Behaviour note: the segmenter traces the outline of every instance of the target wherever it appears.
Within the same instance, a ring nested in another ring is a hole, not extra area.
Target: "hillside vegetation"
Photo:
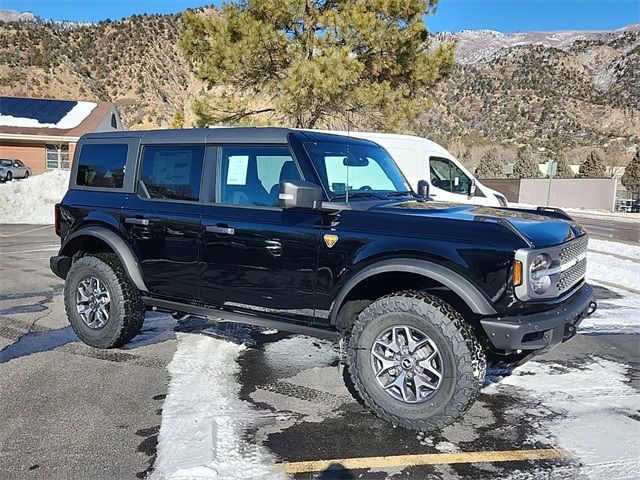
[[[498,145],[515,158],[516,146],[522,144],[567,152],[569,163],[577,163],[595,148],[607,159],[631,158],[633,153],[629,148],[640,140],[640,30],[637,25],[616,32],[539,34],[531,33],[506,35],[489,31],[470,31],[434,35],[435,41],[457,41],[456,64],[451,75],[432,90],[433,102],[413,131],[443,142],[473,166],[488,148]],[[171,127],[177,113],[188,127],[194,120],[190,107],[191,101],[205,86],[195,77],[177,47],[182,19],[175,15],[148,15],[90,25],[53,24],[34,20],[0,22],[0,94],[115,101],[129,128]]]

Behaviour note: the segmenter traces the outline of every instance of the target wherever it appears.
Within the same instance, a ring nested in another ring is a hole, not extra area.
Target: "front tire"
[[[483,350],[470,326],[455,309],[437,297],[422,292],[406,291],[385,296],[374,302],[359,315],[353,327],[348,349],[349,372],[354,388],[365,404],[378,416],[394,425],[416,430],[429,431],[440,430],[453,423],[465,413],[475,401],[484,382],[486,362]]]
[[[8,172],[7,172],[5,180],[7,182],[11,182],[12,180],[12,172],[10,171]]]
[[[144,320],[144,307],[137,289],[127,275],[115,254],[97,254],[79,258],[72,265],[66,277],[64,295],[66,313],[73,329],[77,335],[84,343],[97,348],[108,348],[119,347],[127,343],[139,333]]]

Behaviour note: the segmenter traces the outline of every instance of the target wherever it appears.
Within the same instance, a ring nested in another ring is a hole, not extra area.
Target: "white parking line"
[[[25,231],[15,232],[11,234],[0,234],[0,238],[7,238],[34,232],[49,228],[52,228],[52,225],[46,225],[44,226],[35,228],[28,230]]]

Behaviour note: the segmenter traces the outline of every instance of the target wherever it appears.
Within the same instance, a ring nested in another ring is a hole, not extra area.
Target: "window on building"
[[[127,158],[128,146],[125,144],[87,144],[82,147],[78,161],[78,168],[76,180],[76,184],[80,186],[110,188],[122,188],[124,179],[124,172]]]
[[[170,200],[199,201],[201,179],[204,155],[204,146],[170,146],[162,145],[160,146],[146,146],[143,151],[142,168],[138,190],[138,194],[144,198]]]
[[[69,169],[69,144],[45,144],[46,154],[46,169]]]

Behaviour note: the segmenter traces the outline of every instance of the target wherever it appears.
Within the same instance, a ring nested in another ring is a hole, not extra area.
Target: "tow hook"
[[[597,309],[597,304],[595,301],[591,301],[587,312],[587,316],[589,316],[594,313]]]

